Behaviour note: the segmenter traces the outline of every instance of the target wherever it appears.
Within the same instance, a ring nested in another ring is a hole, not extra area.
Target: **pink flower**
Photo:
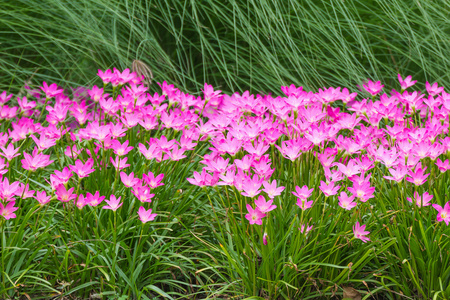
[[[52,98],[62,93],[63,93],[63,89],[58,89],[58,87],[56,83],[52,83],[49,87],[45,81],[43,83],[43,87],[40,87],[41,90],[45,93],[47,98]]]
[[[259,196],[257,200],[255,200],[256,207],[263,213],[265,213],[269,212],[277,207],[276,205],[272,205],[273,201],[273,200],[266,201],[264,197],[265,196]]]
[[[426,84],[426,88],[428,93],[432,96],[434,96],[439,94],[445,89],[442,87],[438,87],[438,83],[436,82],[432,85],[431,86],[427,80]]]
[[[56,145],[56,140],[54,139],[49,138],[43,134],[41,134],[40,139],[38,139],[33,135],[29,136],[33,139],[37,146],[40,151],[47,149],[55,145]]]
[[[377,95],[382,89],[383,89],[384,85],[382,85],[380,81],[374,82],[373,82],[370,80],[369,80],[365,83],[363,83],[363,88],[373,96]]]
[[[94,195],[88,192],[86,196],[87,202],[89,206],[95,207],[99,205],[105,198],[105,196],[100,196],[99,191],[96,191]]]
[[[359,222],[355,222],[357,223],[353,226],[353,231],[355,238],[362,240],[365,243],[370,240],[369,238],[364,235],[366,235],[370,233],[371,232],[365,231],[366,225],[364,225],[360,226]]]
[[[14,147],[13,143],[10,143],[7,148],[1,147],[0,148],[2,150],[2,154],[1,152],[0,155],[5,157],[6,158],[8,162],[12,160],[15,157],[19,156],[21,154],[17,152],[21,151],[20,150],[20,148],[14,148]]]
[[[150,202],[153,200],[151,200],[155,195],[156,194],[152,194],[150,188],[138,184],[133,187],[132,192],[137,198],[140,202]]]
[[[61,184],[56,188],[55,193],[56,195],[58,200],[62,202],[68,202],[72,200],[77,198],[77,194],[73,194],[74,188],[75,187],[73,187],[68,190],[66,190],[65,186]]]
[[[159,174],[156,178],[152,172],[147,173],[149,174],[143,174],[143,179],[147,184],[149,187],[153,189],[164,185],[164,183],[162,183],[163,177],[164,179],[164,174]]]
[[[18,190],[16,191],[16,195],[22,198],[23,199],[25,199],[33,197],[35,192],[34,190],[29,190],[29,186],[28,182],[25,186],[22,182],[21,184],[20,182]]]
[[[438,158],[436,164],[437,165],[441,173],[445,172],[450,169],[449,159],[448,161],[448,159],[443,162]]]
[[[268,237],[267,233],[264,233],[263,236],[263,244],[266,245],[268,244]]]
[[[307,234],[308,232],[312,230],[313,226],[314,225],[308,226],[303,224],[302,224],[300,229],[299,227],[300,232],[303,233]]]
[[[110,160],[114,167],[117,169],[121,170],[125,168],[131,166],[125,162],[127,162],[127,157],[126,157],[122,159],[121,160],[119,156],[118,155],[114,161],[111,156],[110,159]]]
[[[277,187],[277,181],[275,180],[273,180],[271,184],[267,181],[263,181],[264,190],[263,188],[262,191],[266,192],[269,198],[273,199],[276,195],[277,196],[281,195],[281,192],[286,188],[282,186],[281,187]]]
[[[431,205],[431,203],[430,202],[433,197],[434,196],[427,193],[429,192],[425,192],[421,197],[418,193],[419,192],[415,192],[414,195],[414,199],[407,197],[407,200],[412,203],[413,203],[413,199],[414,201],[418,207],[427,206]]]
[[[114,140],[112,143],[112,148],[115,154],[121,157],[128,154],[134,147],[128,147],[129,142],[127,139],[122,145],[118,140]]]
[[[75,163],[75,165],[69,165],[69,168],[79,176],[79,178],[84,178],[90,176],[88,175],[95,171],[95,169],[91,167],[93,167],[94,162],[92,158],[90,158],[83,164],[81,160],[78,159]]]
[[[333,165],[338,166],[339,171],[343,174],[348,177],[358,174],[361,172],[361,168],[360,167],[354,160],[350,160],[346,166],[341,163],[336,163]]]
[[[16,218],[16,214],[14,213],[17,209],[18,211],[18,207],[14,207],[15,203],[15,201],[10,201],[4,207],[3,203],[0,202],[0,215],[1,215],[7,220],[14,218]]]
[[[312,207],[313,201],[311,200],[312,201],[307,201],[307,199],[298,198],[297,201],[297,206],[298,206],[303,210],[304,210],[308,209]]]
[[[417,81],[418,80],[412,81],[412,76],[410,75],[408,76],[403,80],[402,76],[399,73],[398,75],[398,79],[400,83],[402,90],[406,90],[408,88],[414,85]]]
[[[262,184],[262,180],[256,175],[254,175],[252,179],[250,176],[246,176],[242,187],[244,192],[240,193],[244,196],[246,196],[252,198],[256,196],[261,192],[259,189],[260,188]]]
[[[20,196],[22,195],[22,191],[20,188],[20,182],[18,181],[14,182],[10,184],[8,179],[9,178],[5,177],[0,181],[0,196],[5,202],[9,201],[15,196]]]
[[[109,69],[104,72],[102,70],[98,70],[98,71],[97,75],[101,78],[104,84],[110,83],[113,77],[113,74],[111,70]]]
[[[4,91],[0,94],[0,104],[4,104],[10,100],[13,96],[13,94],[7,95],[7,93],[8,92]]]
[[[173,161],[178,161],[188,156],[184,155],[185,150],[184,150],[180,148],[179,149],[177,145],[175,145],[172,147],[172,151],[166,152],[165,156],[164,156],[163,160],[166,160],[170,159]]]
[[[392,180],[397,182],[401,182],[406,175],[408,171],[405,166],[404,166],[400,164],[395,168],[397,169],[388,169],[392,176],[383,176],[384,178],[388,180]]]
[[[439,222],[443,221],[447,224],[445,225],[449,225],[450,219],[450,201],[445,204],[444,208],[437,204],[432,204],[433,208],[435,208],[438,212],[437,217],[437,221]]]
[[[157,161],[161,161],[162,151],[156,143],[154,144],[150,144],[149,149],[148,149],[141,143],[139,143],[138,147],[140,152],[143,154],[146,159],[150,160],[156,158]]]
[[[335,182],[330,182],[327,186],[326,182],[322,181],[321,181],[319,186],[320,190],[324,193],[326,197],[333,196],[331,195],[336,195],[338,191],[340,188],[340,186],[335,186]]]
[[[142,206],[141,206],[138,211],[138,214],[140,219],[144,224],[149,221],[153,221],[157,215],[158,214],[152,214],[152,209],[149,209],[148,211]]]
[[[23,168],[27,170],[35,171],[40,168],[43,168],[49,165],[54,161],[49,159],[51,155],[45,155],[42,153],[38,153],[38,151],[36,147],[35,149],[31,155],[23,151],[24,159],[21,160],[22,166]]]
[[[134,176],[134,172],[130,173],[130,175],[128,175],[124,172],[121,172],[120,175],[121,180],[123,184],[127,187],[131,187],[130,188],[134,186],[140,182],[139,178],[135,178]]]
[[[120,195],[117,199],[115,196],[116,195],[111,195],[110,198],[110,200],[105,200],[105,201],[108,205],[103,206],[102,208],[105,209],[109,209],[115,211],[123,205],[123,203],[120,203],[121,197]]]
[[[35,196],[34,197],[39,203],[40,205],[44,205],[50,202],[51,200],[51,196],[47,196],[46,192],[44,191],[37,191]]]
[[[373,195],[375,188],[376,187],[371,187],[369,182],[360,183],[356,182],[354,182],[353,187],[348,187],[348,190],[351,192],[359,199],[363,202],[365,202],[369,199],[374,197]]]
[[[309,190],[307,186],[305,185],[301,188],[297,186],[295,187],[296,191],[297,192],[292,192],[292,194],[299,198],[303,200],[305,200],[310,197],[314,189],[315,188],[313,188]]]
[[[266,216],[267,215],[263,213],[257,208],[253,209],[251,205],[249,204],[246,205],[246,206],[249,213],[245,215],[245,217],[249,222],[252,226],[252,224],[262,225],[262,218]]]
[[[409,177],[406,178],[407,181],[411,182],[417,186],[419,186],[425,183],[427,178],[430,174],[424,174],[424,173],[427,168],[428,167],[424,167],[423,170],[420,162],[415,168],[415,171],[411,171],[411,169],[408,173]]]
[[[77,199],[75,205],[76,203],[77,208],[81,210],[83,207],[89,204],[89,202],[88,198],[81,194],[80,194]]]
[[[338,196],[339,201],[338,205],[343,208],[347,210],[351,210],[353,208],[357,205],[357,203],[352,201],[356,198],[355,197],[353,194],[350,198],[345,192],[341,192],[340,196]]]
[[[62,171],[56,170],[54,171],[55,175],[49,175],[51,176],[55,176],[57,180],[58,181],[63,184],[67,183],[69,180],[73,175],[72,171],[67,167],[65,167]]]

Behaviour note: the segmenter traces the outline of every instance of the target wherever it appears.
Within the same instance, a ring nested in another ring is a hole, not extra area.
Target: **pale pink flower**
[[[145,224],[146,222],[153,221],[157,215],[158,214],[152,214],[152,209],[146,210],[145,209],[143,206],[141,206],[138,211],[139,218],[141,221],[141,222]]]
[[[105,201],[108,205],[103,206],[102,208],[105,209],[109,209],[115,211],[123,205],[123,203],[120,203],[121,197],[120,195],[117,199],[115,195],[111,195],[110,198],[110,200],[105,200]]]
[[[246,205],[246,206],[249,213],[245,215],[245,218],[250,222],[248,223],[253,224],[262,225],[262,218],[263,218],[267,215],[263,213],[257,208],[253,209],[251,205],[249,204]]]
[[[437,204],[432,204],[433,208],[435,208],[438,212],[437,217],[437,221],[439,222],[443,221],[447,224],[445,225],[449,225],[450,221],[450,201],[445,204],[444,208]]]
[[[431,205],[430,201],[431,201],[433,197],[434,196],[427,193],[429,192],[425,192],[421,197],[417,191],[415,192],[414,193],[414,198],[407,197],[407,200],[412,203],[414,199],[414,202],[418,207],[427,206]]]
[[[364,225],[360,226],[359,222],[355,222],[357,223],[353,226],[353,231],[355,238],[362,240],[365,243],[370,240],[371,239],[365,236],[371,232],[365,231],[366,225]]]
[[[277,207],[276,205],[272,205],[273,201],[273,200],[266,201],[264,197],[260,195],[257,200],[255,200],[256,207],[263,213],[265,213],[269,212]]]
[[[16,218],[16,214],[14,213],[17,209],[18,211],[18,207],[14,207],[15,203],[15,201],[9,201],[5,207],[1,201],[0,204],[0,215],[4,217],[7,220],[11,219]]]

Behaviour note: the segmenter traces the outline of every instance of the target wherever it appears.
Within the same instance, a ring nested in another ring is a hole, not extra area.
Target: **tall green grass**
[[[432,0],[410,1],[388,0],[326,1],[304,0],[190,1],[170,0],[166,1],[82,0],[72,2],[57,0],[2,0],[0,19],[0,89],[9,89],[13,77],[12,88],[18,90],[30,77],[35,83],[45,80],[73,85],[89,83],[98,69],[131,67],[133,60],[140,59],[149,66],[158,82],[166,80],[188,90],[197,90],[206,81],[225,91],[250,90],[254,92],[278,91],[280,86],[293,83],[311,89],[327,86],[353,86],[366,78],[385,80],[388,88],[393,87],[396,73],[410,74],[421,82],[437,80],[445,86],[450,82],[448,77],[450,41],[449,2]]]

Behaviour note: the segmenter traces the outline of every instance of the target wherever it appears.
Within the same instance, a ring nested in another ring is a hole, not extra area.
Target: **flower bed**
[[[280,88],[285,96],[255,95],[248,93],[227,95],[205,83],[201,96],[187,94],[166,83],[160,84],[161,94],[151,94],[138,74],[115,70],[98,71],[104,86],[66,92],[55,84],[45,84],[38,90],[27,88],[27,96],[14,97],[6,92],[1,93],[0,173],[1,295],[5,297],[25,296],[133,297],[143,299],[154,297],[177,298],[200,296],[246,297],[301,299],[339,295],[351,289],[368,297],[378,293],[394,298],[402,296],[442,299],[450,296],[450,273],[448,247],[450,204],[447,200],[450,139],[449,134],[450,95],[436,84],[426,83],[426,93],[408,90],[417,82],[399,76],[400,90],[382,94],[383,84],[369,80],[363,84],[359,95],[340,88],[321,89],[313,94],[293,85]]]

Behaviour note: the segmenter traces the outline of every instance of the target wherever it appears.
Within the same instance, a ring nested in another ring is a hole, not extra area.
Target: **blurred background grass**
[[[15,93],[30,77],[35,85],[45,80],[71,86],[91,84],[97,79],[95,75],[98,69],[131,67],[134,59],[141,60],[149,66],[156,82],[166,80],[188,91],[198,91],[207,82],[224,91],[245,91],[280,94],[280,85],[297,84],[311,90],[327,86],[345,86],[353,88],[365,78],[381,80],[390,88],[398,86],[396,74],[411,75],[420,82],[435,81],[447,86],[449,82],[450,18],[450,2],[433,0],[408,1],[394,0],[319,1],[313,0],[232,0],[222,1],[200,0],[135,1],[129,0],[0,0],[2,10],[0,14],[0,90],[7,89]]]

